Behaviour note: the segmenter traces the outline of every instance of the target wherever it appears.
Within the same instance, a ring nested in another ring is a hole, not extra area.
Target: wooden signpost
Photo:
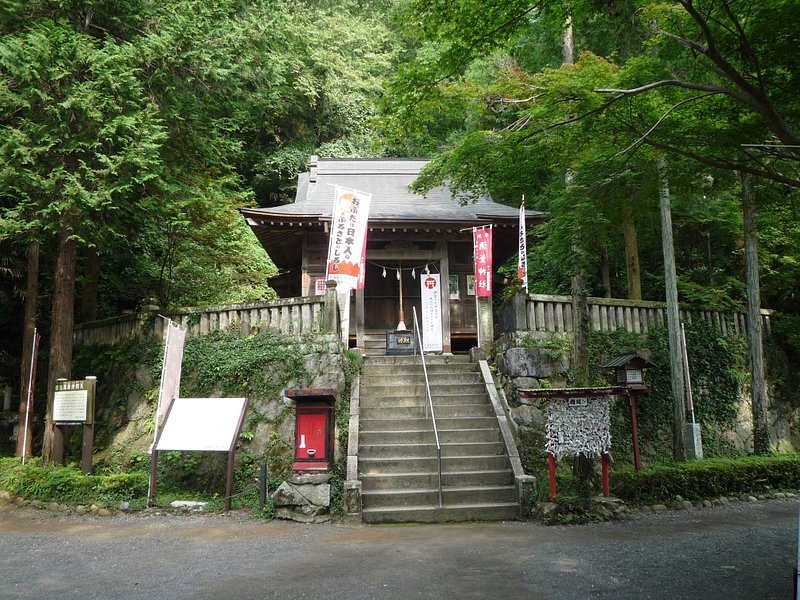
[[[53,427],[60,429],[62,434],[54,437],[58,442],[53,449],[53,458],[56,463],[64,464],[63,431],[66,426],[83,425],[82,457],[81,470],[83,474],[91,474],[93,459],[94,414],[96,387],[96,377],[89,376],[84,380],[73,380],[59,379],[56,383],[53,400]]]

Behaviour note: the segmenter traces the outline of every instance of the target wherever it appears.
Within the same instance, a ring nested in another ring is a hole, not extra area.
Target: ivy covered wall
[[[752,451],[752,422],[749,391],[749,373],[746,338],[735,335],[723,336],[702,321],[687,327],[686,332],[696,421],[702,426],[704,452],[707,457],[734,456]],[[545,415],[544,406],[537,400],[521,399],[517,390],[526,388],[574,386],[571,370],[571,338],[568,333],[514,332],[502,336],[497,346],[496,366],[514,419],[518,426],[524,459],[531,470],[541,470],[547,465],[544,447]],[[644,461],[671,460],[672,417],[667,328],[656,327],[643,334],[633,334],[621,329],[610,332],[592,331],[589,336],[591,385],[606,385],[610,374],[600,367],[618,354],[638,351],[657,365],[645,372],[645,381],[651,392],[639,405],[637,413],[642,454]],[[767,372],[770,388],[769,425],[773,445],[783,452],[800,448],[800,396],[797,391],[797,374],[786,354],[774,340],[767,340]],[[612,408],[612,453],[616,462],[632,462],[632,440],[629,414],[624,399],[615,399]]]
[[[350,384],[358,368],[341,349],[336,335],[319,333],[302,336],[288,336],[269,331],[243,337],[237,332],[217,331],[208,335],[187,338],[182,369],[181,397],[248,397],[249,406],[237,450],[237,479],[252,481],[261,461],[268,461],[271,482],[281,481],[290,473],[293,458],[294,428],[293,404],[282,392],[287,388],[331,388],[337,391],[337,422],[347,422]],[[154,417],[159,387],[163,344],[152,339],[135,339],[109,346],[82,345],[76,348],[73,364],[73,377],[98,376],[96,416],[95,463],[100,470],[121,471],[142,468],[149,459],[147,451],[153,440]],[[183,488],[224,489],[223,453],[165,453],[162,471],[167,471],[176,484]],[[76,447],[67,449],[67,457],[80,455],[80,435],[72,442]]]

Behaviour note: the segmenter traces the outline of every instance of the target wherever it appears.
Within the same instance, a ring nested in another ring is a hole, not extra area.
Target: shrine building
[[[325,272],[334,195],[337,186],[371,194],[368,224],[364,288],[353,290],[350,305],[349,344],[367,354],[384,354],[386,332],[402,326],[412,327],[412,306],[420,313],[420,278],[423,273],[439,273],[442,284],[441,309],[442,348],[444,353],[462,352],[491,340],[492,311],[489,297],[476,302],[472,234],[472,227],[493,226],[493,290],[498,294],[504,280],[496,269],[517,252],[519,209],[493,202],[487,195],[475,200],[454,196],[447,187],[436,187],[423,196],[409,189],[429,161],[425,159],[330,159],[311,156],[310,171],[299,174],[295,203],[269,208],[245,208],[240,211],[280,272],[269,283],[281,297],[307,296],[325,293]],[[543,213],[528,210],[526,221],[528,227],[543,220]]]

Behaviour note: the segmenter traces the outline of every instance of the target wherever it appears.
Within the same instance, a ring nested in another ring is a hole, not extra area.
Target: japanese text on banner
[[[335,193],[326,270],[326,278],[335,280],[340,290],[350,290],[357,286],[359,277],[361,260],[365,243],[371,194],[336,186]]]
[[[527,267],[527,251],[526,228],[524,197],[523,202],[520,206],[519,223],[519,236],[518,261],[517,278],[521,280],[523,289],[527,292],[528,288]]]
[[[423,351],[442,351],[442,316],[440,274],[428,274],[420,277],[421,289],[422,329]]]
[[[482,228],[473,228],[474,256],[474,265],[477,297],[490,297],[492,294],[492,230],[490,225]]]

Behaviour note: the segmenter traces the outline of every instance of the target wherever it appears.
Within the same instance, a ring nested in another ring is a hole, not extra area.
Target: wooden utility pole
[[[684,461],[688,458],[685,440],[686,418],[684,395],[684,377],[681,346],[680,321],[673,239],[670,192],[665,159],[662,155],[657,162],[659,185],[659,198],[665,277],[667,325],[668,329],[671,379],[671,387],[673,399],[673,459]]]
[[[761,314],[757,232],[755,203],[751,185],[751,175],[742,173],[741,177],[746,270],[747,326],[752,386],[751,390],[752,400],[754,453],[759,454],[768,454],[770,449],[767,419],[767,394],[765,382]]]

